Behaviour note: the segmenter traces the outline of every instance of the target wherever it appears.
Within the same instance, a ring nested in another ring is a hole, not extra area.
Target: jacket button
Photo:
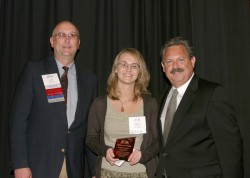
[[[163,157],[167,157],[168,155],[168,153],[163,153]]]
[[[70,131],[69,131],[66,133],[70,134]]]
[[[65,149],[61,149],[61,152],[64,153],[65,153]]]

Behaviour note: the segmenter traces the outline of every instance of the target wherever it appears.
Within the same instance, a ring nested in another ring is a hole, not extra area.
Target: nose
[[[132,70],[132,66],[128,64],[127,68],[126,69],[127,71],[131,71]]]
[[[178,61],[177,60],[173,60],[172,66],[174,67],[178,66]]]
[[[66,35],[65,37],[65,41],[68,42],[70,41],[70,39],[69,35]]]
[[[128,71],[131,71],[131,66],[129,66],[125,69]]]

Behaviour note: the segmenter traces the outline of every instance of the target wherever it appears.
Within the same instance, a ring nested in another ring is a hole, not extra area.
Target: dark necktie
[[[69,68],[66,66],[61,67],[65,70],[63,74],[60,79],[61,83],[64,96],[65,100],[65,104],[67,104],[67,96],[68,82],[68,76],[67,78],[68,70]]]
[[[168,136],[170,129],[173,119],[176,109],[177,103],[177,97],[178,93],[177,89],[174,89],[173,93],[170,100],[166,114],[164,125],[164,129],[163,136],[164,145],[166,144]]]

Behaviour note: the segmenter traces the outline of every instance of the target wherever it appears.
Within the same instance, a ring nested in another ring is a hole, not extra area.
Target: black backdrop
[[[229,89],[233,101],[236,107],[244,141],[244,152],[246,177],[250,177],[250,140],[248,131],[250,130],[250,85],[250,31],[249,0],[147,0],[24,0],[20,1],[10,0],[0,0],[0,127],[0,178],[10,178],[9,169],[8,123],[10,108],[16,82],[25,62],[32,60],[38,60],[52,54],[48,39],[54,26],[60,20],[72,20],[79,28],[81,35],[81,48],[76,58],[77,62],[97,75],[99,79],[99,94],[104,94],[107,79],[114,57],[124,47],[134,47],[141,51],[146,60],[151,76],[150,91],[157,98],[167,84],[160,67],[160,49],[164,42],[175,36],[183,36],[192,42],[197,59],[196,72],[204,78],[222,83]]]

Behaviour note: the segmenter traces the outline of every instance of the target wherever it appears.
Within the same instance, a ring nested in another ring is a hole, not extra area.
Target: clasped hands
[[[128,159],[129,164],[132,166],[138,163],[141,157],[141,151],[137,149],[135,149],[131,154]],[[114,158],[115,156],[113,150],[113,148],[109,148],[106,152],[106,158],[105,156],[106,160],[110,163],[110,165],[114,166],[112,165],[116,164],[114,163],[120,159]]]

